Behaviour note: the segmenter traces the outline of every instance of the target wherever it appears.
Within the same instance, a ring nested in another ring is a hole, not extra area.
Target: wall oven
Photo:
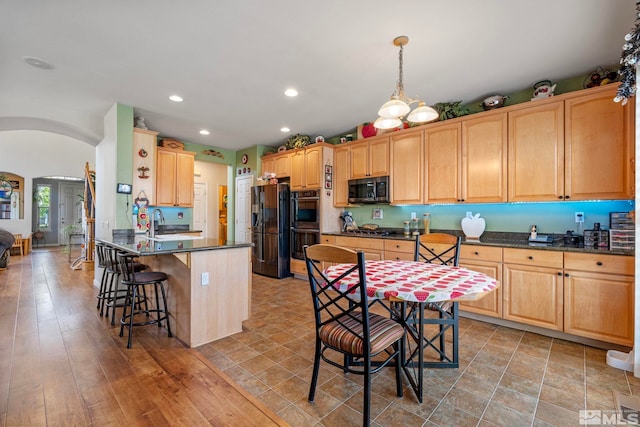
[[[302,191],[292,192],[291,197],[291,218],[292,222],[291,233],[291,257],[297,259],[304,259],[303,247],[306,245],[312,245],[320,243],[320,203],[319,190],[306,190]]]

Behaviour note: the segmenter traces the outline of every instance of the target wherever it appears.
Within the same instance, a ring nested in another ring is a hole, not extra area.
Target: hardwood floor
[[[37,250],[26,256],[12,256],[7,269],[0,271],[0,426],[66,426],[151,425],[282,426],[287,424],[263,404],[239,387],[200,353],[184,346],[174,338],[167,337],[166,330],[152,325],[136,329],[132,349],[126,349],[126,337],[119,338],[119,325],[112,327],[108,318],[99,316],[96,306],[96,290],[92,285],[93,271],[70,270],[67,256],[59,249]]]

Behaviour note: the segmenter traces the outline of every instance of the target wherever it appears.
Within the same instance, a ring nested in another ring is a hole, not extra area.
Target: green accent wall
[[[117,104],[117,151],[116,172],[117,182],[131,184],[133,179],[133,124],[134,118],[133,107],[121,104]],[[132,228],[132,206],[131,195],[117,194],[116,198],[115,219],[115,228]],[[117,191],[114,187],[113,192]]]

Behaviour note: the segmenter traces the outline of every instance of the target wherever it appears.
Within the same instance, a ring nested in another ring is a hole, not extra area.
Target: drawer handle
[[[396,245],[396,248],[400,248],[400,246],[398,245]]]
[[[479,252],[475,251],[474,253],[475,255],[479,255]]]
[[[599,260],[596,264],[599,266],[602,266],[604,264],[600,261]]]
[[[558,276],[562,276],[562,272],[558,272],[557,274]]]
[[[528,256],[529,261],[530,260],[533,260],[533,256]]]
[[[567,273],[564,274],[565,277],[569,277],[569,274]]]

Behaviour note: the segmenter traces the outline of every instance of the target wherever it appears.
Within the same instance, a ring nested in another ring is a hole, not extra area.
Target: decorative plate
[[[285,145],[280,145],[282,146],[279,146],[277,151],[280,152],[286,151],[287,149]]]

